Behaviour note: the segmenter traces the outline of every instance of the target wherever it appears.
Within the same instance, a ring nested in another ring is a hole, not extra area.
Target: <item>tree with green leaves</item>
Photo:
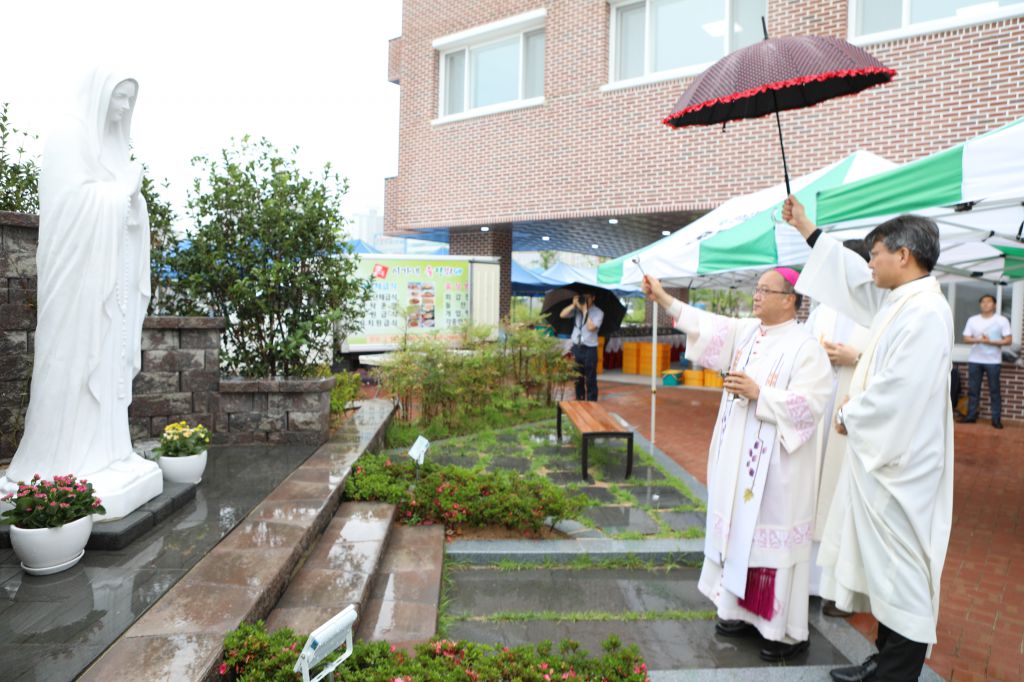
[[[211,311],[225,318],[227,326],[222,361],[228,370],[249,377],[306,376],[316,373],[317,365],[329,361],[335,332],[343,336],[357,329],[370,294],[369,281],[356,275],[357,260],[347,243],[340,204],[348,185],[327,164],[316,177],[305,177],[293,159],[284,158],[267,139],[253,140],[246,136],[221,152],[219,158],[197,157],[192,161],[205,177],[196,178],[187,204],[194,226],[187,231],[188,248],[178,248],[169,260],[177,278],[175,286],[183,298],[177,302],[177,312]]]
[[[15,140],[27,140],[35,139],[35,136],[14,128],[8,118],[8,103],[0,103],[0,210],[33,214],[37,213],[39,208],[38,197],[38,179],[39,167],[35,159],[28,157],[25,148]]]

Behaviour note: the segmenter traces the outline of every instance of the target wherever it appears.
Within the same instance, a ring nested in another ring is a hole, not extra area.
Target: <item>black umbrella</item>
[[[556,333],[569,335],[573,331],[574,323],[574,316],[563,320],[559,315],[567,305],[571,304],[574,296],[590,293],[595,295],[595,304],[604,313],[604,318],[598,331],[598,335],[606,337],[621,327],[626,310],[615,294],[609,290],[577,282],[569,284],[565,287],[550,291],[545,295],[542,308],[543,314]]]
[[[776,114],[787,190],[790,194],[788,172],[778,111],[810,107],[828,99],[851,94],[890,81],[896,73],[864,50],[838,38],[818,36],[793,36],[769,39],[762,19],[765,39],[728,55],[715,63],[693,81],[676,102],[673,112],[662,122],[674,128],[692,125],[709,125]]]

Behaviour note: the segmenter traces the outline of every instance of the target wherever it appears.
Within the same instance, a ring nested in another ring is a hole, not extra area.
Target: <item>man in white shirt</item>
[[[597,369],[598,333],[605,314],[595,303],[596,298],[593,293],[587,293],[582,296],[578,295],[574,296],[572,302],[561,311],[560,317],[566,319],[571,317],[575,320],[571,338],[572,352],[579,373],[575,385],[576,400],[598,401]]]
[[[967,417],[962,421],[972,423],[977,421],[982,379],[984,373],[988,378],[991,406],[992,426],[997,429],[1002,429],[1001,414],[1000,374],[1002,347],[1012,343],[1010,323],[1004,316],[995,313],[996,299],[992,295],[986,294],[979,299],[980,313],[969,318],[963,332],[964,342],[972,345],[968,359],[969,400]]]

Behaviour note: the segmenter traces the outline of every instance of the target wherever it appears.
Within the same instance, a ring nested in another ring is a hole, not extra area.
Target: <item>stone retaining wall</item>
[[[233,444],[258,443],[289,443],[318,445],[327,441],[330,424],[330,394],[335,382],[333,377],[318,379],[277,379],[273,380],[227,379],[221,381],[215,417],[215,442],[229,442]]]
[[[222,332],[225,327],[224,318],[151,316],[146,318],[143,328],[142,345],[142,368],[133,383],[133,401],[129,409],[129,421],[133,439],[142,439],[159,436],[168,423],[182,420],[203,424],[213,430],[216,405],[216,397],[220,382],[219,353]]]
[[[27,407],[32,364],[36,321],[36,267],[35,258],[38,230],[38,216],[0,211],[0,460],[12,457],[23,432],[25,411]]]

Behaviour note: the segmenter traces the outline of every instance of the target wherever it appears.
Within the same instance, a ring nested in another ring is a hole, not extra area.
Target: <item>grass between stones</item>
[[[688,611],[684,610],[664,610],[666,611],[616,612],[590,611],[568,612],[546,611],[518,612],[500,612],[484,615],[449,615],[450,622],[512,622],[535,621],[564,622],[627,622],[650,621],[703,621],[715,619],[715,610]]]

